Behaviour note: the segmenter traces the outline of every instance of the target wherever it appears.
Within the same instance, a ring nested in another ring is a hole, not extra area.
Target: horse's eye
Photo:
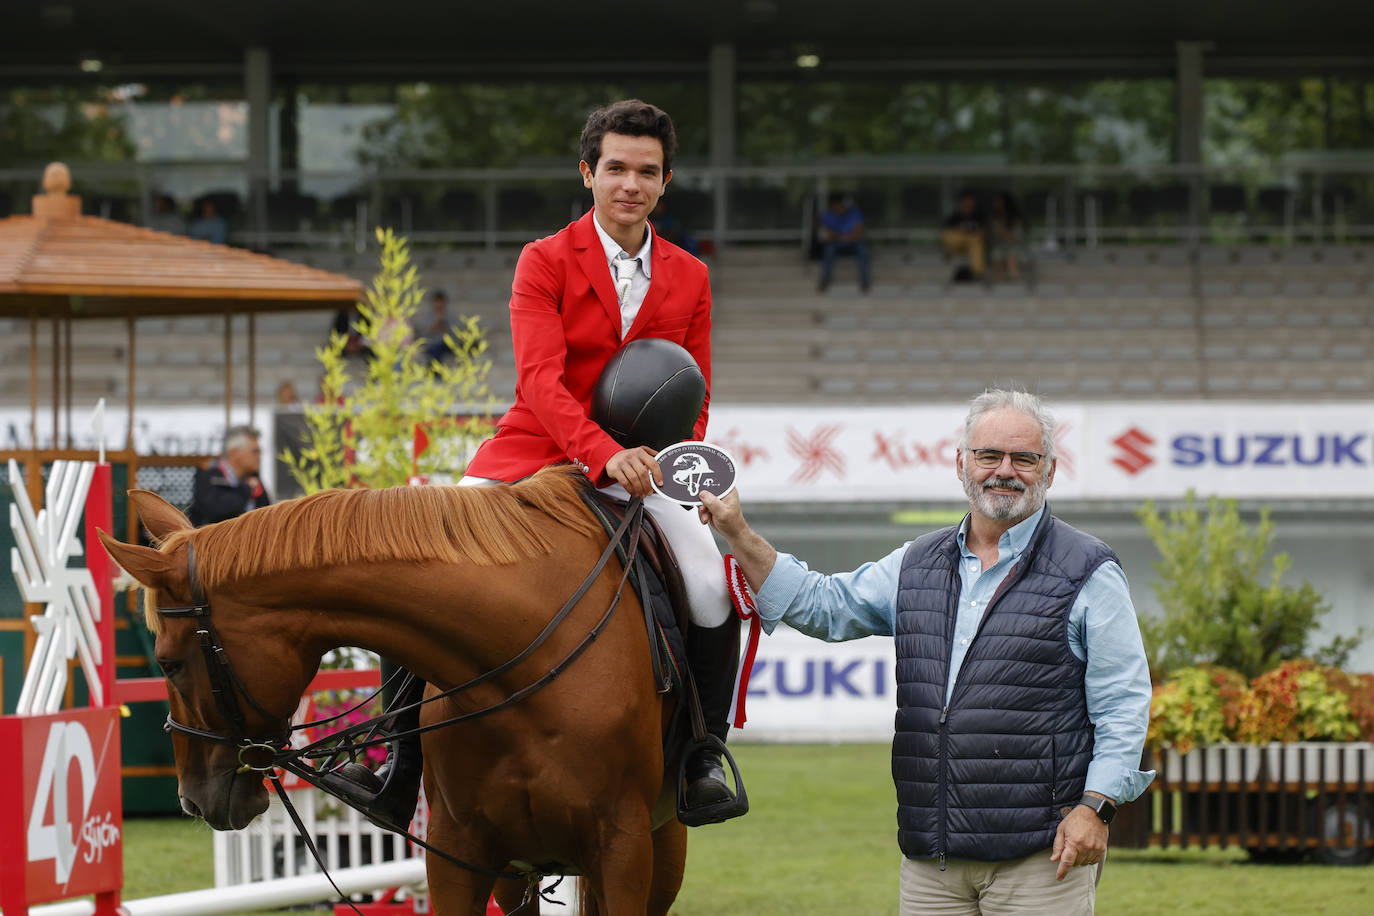
[[[158,663],[166,677],[173,677],[181,670],[183,666],[181,662],[167,659],[157,659]]]

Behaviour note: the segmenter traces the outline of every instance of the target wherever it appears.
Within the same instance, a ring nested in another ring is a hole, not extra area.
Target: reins
[[[265,719],[273,718],[252,696],[235,672],[210,618],[211,607],[198,578],[193,545],[187,541],[187,565],[192,604],[157,609],[162,617],[195,618],[216,707],[229,726],[229,733],[217,733],[184,725],[168,714],[164,729],[218,744],[238,746],[241,772],[261,772],[267,777],[322,872],[329,878],[326,866],[282,786],[278,770],[285,770],[335,797],[340,797],[319,784],[317,769],[300,761],[328,758],[483,717],[519,702],[556,680],[600,635],[619,604],[632,564],[625,563],[610,605],[590,631],[567,655],[538,678],[493,705],[462,714],[432,724],[361,741],[352,741],[354,735],[372,731],[379,720],[458,694],[511,669],[530,657],[552,634],[590,590],[623,540],[627,539],[626,554],[634,556],[642,532],[643,499],[635,498],[590,573],[530,644],[512,658],[470,680],[412,704],[393,710],[296,749],[290,745],[291,732],[318,724],[313,723],[292,727],[288,721],[280,732],[264,737],[249,737],[238,694]],[[455,865],[488,877],[530,881],[525,903],[546,874],[533,869],[521,873],[495,869],[457,858],[405,830],[398,832],[417,845]],[[349,751],[334,747],[326,752],[323,748],[345,743]]]

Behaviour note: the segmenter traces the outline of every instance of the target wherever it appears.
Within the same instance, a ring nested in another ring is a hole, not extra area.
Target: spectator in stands
[[[818,218],[817,237],[822,246],[822,264],[818,290],[825,291],[831,282],[836,257],[841,254],[852,255],[857,258],[860,287],[863,292],[867,292],[871,285],[869,252],[865,237],[865,226],[863,214],[855,204],[841,192],[832,192],[829,196],[827,206]]]
[[[695,235],[685,229],[680,219],[670,212],[667,207],[667,196],[660,198],[651,215],[650,219],[656,234],[689,252],[694,256],[700,257],[700,245]]]
[[[989,221],[989,262],[997,278],[1015,281],[1020,279],[1021,272],[1018,254],[1026,249],[1027,227],[1016,200],[1010,192],[1004,190],[998,192],[993,200]]]
[[[159,193],[154,196],[154,210],[148,222],[148,227],[158,231],[173,234],[183,235],[187,234],[187,224],[185,219],[178,210],[175,201],[170,195]]]
[[[1050,515],[1045,500],[1056,469],[1055,423],[1037,398],[1023,391],[989,390],[973,400],[956,454],[956,469],[970,507],[962,523],[927,534],[852,572],[822,576],[751,531],[740,510],[738,490],[721,500],[703,492],[701,513],[724,536],[758,599],[758,614],[770,631],[780,620],[816,638],[837,642],[874,634],[895,635],[898,704],[892,770],[897,789],[901,912],[1091,914],[1115,805],[1138,798],[1155,774],[1138,770],[1148,725],[1151,684],[1141,633],[1124,574],[1109,546]]]
[[[448,310],[448,301],[445,292],[437,290],[431,295],[431,306],[432,310],[427,322],[417,328],[418,335],[424,339],[423,353],[426,365],[433,362],[442,362],[451,352],[445,339],[453,325]]]
[[[223,216],[218,214],[214,201],[207,197],[200,200],[197,210],[197,216],[191,221],[188,234],[191,238],[224,245],[227,241],[227,224]]]
[[[371,360],[373,354],[359,329],[359,323],[362,319],[358,309],[355,305],[349,308],[339,310],[335,316],[332,329],[333,334],[345,336],[343,351],[344,357],[359,357]]]
[[[971,190],[960,193],[958,209],[945,220],[942,236],[942,243],[946,253],[953,256],[967,256],[969,263],[966,270],[957,269],[953,278],[957,281],[981,279],[986,268],[988,233],[988,221],[980,206],[977,196]]]
[[[283,380],[276,390],[276,405],[278,409],[300,409],[302,402],[291,380]]]
[[[270,497],[260,479],[261,450],[258,431],[249,425],[232,426],[226,431],[222,456],[205,468],[197,468],[194,479],[193,496],[188,516],[193,525],[201,526],[237,517],[250,510],[271,504]]]

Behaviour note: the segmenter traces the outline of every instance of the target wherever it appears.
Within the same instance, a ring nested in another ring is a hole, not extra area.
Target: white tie
[[[622,252],[616,257],[615,264],[617,273],[616,286],[619,304],[623,309],[630,291],[633,278],[639,266],[639,259],[630,257],[627,253]]]

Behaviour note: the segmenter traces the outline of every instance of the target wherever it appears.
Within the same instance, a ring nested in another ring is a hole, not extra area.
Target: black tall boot
[[[740,622],[732,616],[724,625],[713,628],[691,627],[687,637],[688,661],[697,687],[707,732],[724,743],[729,729],[728,719],[739,656]],[[687,810],[719,806],[734,801],[737,796],[731,790],[727,781],[720,748],[713,745],[695,748],[687,761],[685,771],[686,782],[685,805]],[[744,811],[736,811],[713,820],[733,816]]]
[[[388,742],[388,757],[375,772],[358,763],[350,763],[320,776],[322,786],[337,793],[376,824],[386,829],[405,832],[414,816],[423,770],[420,734],[407,734]],[[423,697],[425,682],[384,658],[381,660],[382,698],[384,710],[418,704]],[[419,706],[381,722],[380,732],[394,734],[414,731],[419,725]]]

